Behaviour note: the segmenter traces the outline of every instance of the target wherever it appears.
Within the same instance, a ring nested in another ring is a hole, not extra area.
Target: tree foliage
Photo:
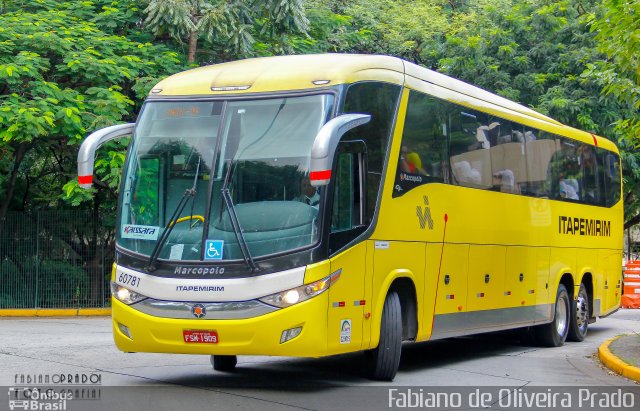
[[[305,15],[305,11],[302,0],[269,0],[263,1],[229,0],[149,0],[145,12],[145,23],[157,37],[166,33],[178,43],[188,43],[187,62],[192,63],[196,62],[199,39],[203,39],[209,49],[213,49],[225,55],[251,56],[256,35],[268,38],[275,38],[287,32],[307,34],[309,22]]]
[[[626,227],[640,223],[640,197],[637,193],[640,189],[640,155],[637,151],[640,135],[640,2],[625,0],[605,0],[600,9],[590,15],[593,31],[596,35],[598,49],[606,55],[606,59],[600,59],[589,64],[583,76],[597,82],[601,87],[604,95],[617,101],[620,107],[612,121],[619,146],[623,151],[623,171],[624,169]]]
[[[137,10],[133,1],[114,2],[102,1],[71,1],[59,2],[40,0],[35,2],[4,2],[4,12],[0,17],[0,148],[4,178],[1,182],[0,229],[7,208],[27,209],[31,206],[62,206],[60,199],[62,186],[75,206],[90,199],[89,194],[78,190],[75,182],[76,170],[77,144],[91,131],[111,124],[134,120],[135,101],[141,101],[151,85],[161,78],[183,68],[179,54],[164,46],[128,39],[127,34],[142,40],[147,36],[137,31],[133,22]],[[119,155],[109,153],[113,169],[98,169],[97,188],[93,193],[97,201],[112,209],[119,181],[118,170],[122,163],[122,146]]]

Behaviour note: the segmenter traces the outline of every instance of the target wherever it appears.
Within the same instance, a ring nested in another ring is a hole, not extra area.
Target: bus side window
[[[448,127],[447,121],[448,116],[447,112],[452,109],[452,105],[415,91],[411,91],[409,98],[402,139],[401,147],[394,186],[393,197],[397,197],[420,185],[431,182],[444,182],[448,180],[448,159],[446,134]]]
[[[598,164],[598,171],[604,184],[602,186],[604,200],[603,200],[604,204],[609,207],[617,203],[620,199],[620,163],[619,156],[602,148],[596,148],[596,153]]]
[[[449,117],[449,149],[452,177],[453,183],[463,186],[486,189],[492,188],[493,184],[491,165],[491,146],[497,139],[499,123],[493,122],[487,125],[488,115],[473,110],[459,107],[457,111],[452,112]]]
[[[534,129],[526,129],[524,133],[527,170],[527,177],[526,186],[523,190],[525,194],[540,197],[548,197],[555,198],[558,190],[558,182],[553,171],[552,162],[560,148],[560,143],[553,134]]]
[[[527,181],[527,176],[524,135],[520,126],[507,120],[500,119],[500,130],[496,138],[496,145],[490,147],[491,155],[491,164],[494,190],[508,193],[521,194],[521,185]]]
[[[587,144],[578,144],[577,151],[580,170],[579,174],[580,184],[580,198],[585,203],[598,205],[602,203],[601,198],[601,192],[603,191],[601,187],[596,159],[595,147]]]
[[[550,188],[550,198],[581,201],[580,172],[580,168],[577,148],[578,142],[561,137],[556,137],[560,149],[556,151],[551,158],[548,170],[548,181]]]

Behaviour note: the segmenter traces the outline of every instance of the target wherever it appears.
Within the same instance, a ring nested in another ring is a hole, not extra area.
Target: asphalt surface
[[[460,393],[464,399],[472,398],[474,389],[487,391],[490,409],[537,409],[499,401],[499,390],[506,387],[523,390],[575,393],[573,407],[577,406],[578,390],[626,390],[634,395],[634,409],[640,409],[640,387],[603,367],[597,359],[597,347],[607,339],[620,334],[640,334],[640,310],[623,310],[590,326],[588,337],[581,343],[570,342],[559,348],[542,348],[529,344],[523,332],[499,333],[404,345],[399,373],[392,383],[373,382],[366,379],[364,355],[352,354],[316,359],[240,356],[236,372],[222,373],[212,370],[208,356],[136,353],[130,354],[119,352],[113,343],[110,318],[0,318],[0,387],[19,389],[46,377],[58,380],[57,387],[64,386],[59,376],[78,376],[87,380],[84,384],[74,385],[75,389],[100,390],[99,398],[79,400],[80,394],[64,406],[71,410],[117,410],[266,409],[368,409],[403,408],[393,395],[408,389],[425,395],[431,392]],[[423,405],[422,409],[468,409],[487,408],[478,403],[458,406],[453,402],[444,407],[429,408]],[[608,409],[595,403],[574,408],[555,405],[543,408],[590,409]],[[9,409],[10,402],[3,399],[0,391],[0,410]]]

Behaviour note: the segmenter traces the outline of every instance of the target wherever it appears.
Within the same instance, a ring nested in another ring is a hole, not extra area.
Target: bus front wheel
[[[386,296],[382,314],[379,343],[377,348],[367,352],[370,371],[370,377],[375,380],[386,381],[392,381],[396,375],[399,365],[401,353],[402,337],[402,317],[400,299],[396,291],[392,291]]]
[[[237,356],[233,355],[212,355],[210,360],[214,370],[218,371],[227,372],[235,371],[234,370],[237,364]]]
[[[579,289],[577,298],[571,303],[571,321],[568,336],[569,340],[579,342],[584,340],[587,334],[590,313],[589,300],[589,296],[584,283],[581,283]]]
[[[548,324],[544,324],[536,327],[536,335],[538,340],[543,346],[554,347],[562,346],[566,340],[569,331],[570,323],[570,299],[566,288],[563,284],[559,284],[554,307],[554,317],[552,322]]]

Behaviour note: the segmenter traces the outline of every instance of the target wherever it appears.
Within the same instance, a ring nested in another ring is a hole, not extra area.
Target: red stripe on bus
[[[316,171],[310,172],[310,177],[309,175],[310,180],[329,180],[331,177],[331,170],[324,170],[322,171]]]
[[[78,180],[79,184],[91,184],[92,182],[93,176],[91,175],[87,175],[89,176],[78,176]]]

